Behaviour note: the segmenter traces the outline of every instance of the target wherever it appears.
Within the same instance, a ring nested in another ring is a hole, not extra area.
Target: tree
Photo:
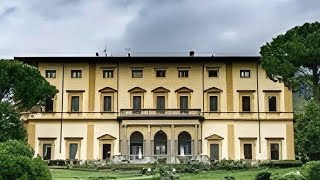
[[[40,104],[43,104],[47,98],[52,98],[57,91],[55,87],[49,84],[36,68],[22,63],[17,61],[9,60],[0,60],[0,142],[3,142],[9,139],[25,140],[26,134],[25,130],[21,121],[19,112],[26,111],[30,110],[33,107]]]
[[[55,95],[57,91],[55,87],[49,84],[36,68],[18,61],[8,60],[0,60],[0,102],[5,102],[9,103],[13,106],[20,111],[25,111],[29,110],[36,105],[44,102],[47,98],[51,98]]]
[[[260,51],[262,67],[266,70],[267,75],[271,80],[283,82],[287,86],[307,97],[320,102],[319,72],[320,58],[320,25],[319,21],[314,23],[306,23],[301,26],[297,26],[289,30],[284,34],[279,35],[270,42],[262,46]]]
[[[21,120],[20,121],[20,116],[16,110],[8,103],[0,103],[0,142],[4,142],[9,139],[13,139],[25,141],[26,139],[26,131]]]
[[[295,132],[296,140],[297,151],[308,155],[312,159],[320,159],[320,135],[319,137],[320,131],[320,110],[319,112],[320,107],[319,103],[315,101],[313,101],[304,107],[304,111],[300,113],[295,115],[295,126],[296,134]]]

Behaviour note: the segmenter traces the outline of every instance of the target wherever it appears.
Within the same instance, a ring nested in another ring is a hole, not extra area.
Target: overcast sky
[[[97,51],[102,52],[106,44],[108,53],[117,56],[126,54],[125,48],[131,48],[131,52],[169,52],[179,52],[186,53],[192,49],[199,55],[203,52],[209,52],[218,55],[258,55],[260,46],[269,41],[278,34],[282,33],[294,26],[309,22],[320,20],[320,0],[315,0],[0,0],[0,58],[10,58],[14,56],[77,55],[94,55]]]

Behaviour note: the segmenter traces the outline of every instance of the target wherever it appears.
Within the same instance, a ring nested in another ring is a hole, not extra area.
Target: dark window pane
[[[251,103],[250,104],[251,99],[250,101],[250,96],[242,96],[242,111],[251,111],[250,107]]]
[[[132,78],[142,78],[143,76],[143,70],[132,70]]]
[[[156,70],[156,77],[165,77],[166,73],[166,70]]]
[[[71,78],[82,78],[82,70],[71,70]]]
[[[208,72],[208,76],[211,77],[218,77],[218,70],[209,70]]]
[[[188,77],[188,72],[190,71],[186,70],[179,70],[178,73],[178,77]]]
[[[219,160],[219,144],[210,144],[210,159],[217,160]]]
[[[277,100],[276,96],[270,96],[268,101],[269,107],[269,111],[273,112],[277,111]]]
[[[218,97],[216,96],[210,96],[210,111],[217,111],[218,109]]]
[[[165,107],[165,96],[157,96],[157,113],[164,113]]]
[[[51,144],[43,144],[43,160],[50,160],[51,158]]]
[[[279,144],[277,143],[272,143],[270,144],[271,152],[271,160],[279,160]]]
[[[188,106],[189,108],[188,103],[188,96],[180,96],[180,112],[183,113],[188,113]]]
[[[133,113],[135,113],[140,114],[141,112],[141,96],[133,96]]]
[[[53,112],[53,100],[51,99],[47,99],[45,103],[45,112]]]
[[[240,70],[240,77],[243,78],[250,78],[250,70]]]
[[[111,96],[104,96],[104,111],[111,111],[112,107],[111,109],[112,105]]]
[[[252,159],[252,144],[244,144],[244,159]]]
[[[72,96],[71,101],[71,111],[74,112],[78,112],[79,110],[80,105],[79,104],[79,96]]]
[[[113,78],[113,70],[103,70],[103,78]]]
[[[45,77],[48,78],[56,78],[56,70],[46,70],[45,73]]]
[[[71,160],[75,160],[77,158],[78,148],[78,144],[76,143],[70,143],[69,148],[69,159]]]

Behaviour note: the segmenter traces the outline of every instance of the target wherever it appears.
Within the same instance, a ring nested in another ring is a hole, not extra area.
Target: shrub
[[[303,165],[302,161],[298,160],[282,160],[278,161],[272,161],[271,163],[273,167],[287,168],[292,167],[301,167]]]
[[[29,158],[32,158],[34,154],[34,152],[30,145],[27,144],[23,142],[15,140],[9,140],[3,143],[0,143],[0,156],[4,154],[10,154],[14,156],[25,156]]]
[[[218,169],[232,170],[247,169],[252,167],[251,163],[249,161],[243,160],[239,160],[235,161],[233,160],[228,160],[224,159],[220,161],[216,161],[211,164],[211,169],[215,170]]]
[[[271,173],[267,171],[263,171],[261,172],[260,172],[256,175],[255,180],[270,180]]]
[[[34,170],[36,177],[36,179],[43,180],[48,180],[52,179],[51,173],[50,172],[47,166],[44,161],[43,162],[40,158],[36,158],[32,160],[34,165]]]
[[[65,166],[66,164],[65,160],[50,160],[48,164],[48,166]]]
[[[32,157],[33,151],[31,147],[22,142],[11,140],[0,144],[0,180],[5,179],[3,180],[10,179],[25,179],[44,180],[48,180],[52,179],[51,175],[44,161],[38,158],[33,159]]]
[[[320,161],[311,161],[307,163],[306,163],[303,168],[308,179],[313,180],[319,180],[320,178]]]
[[[235,177],[231,176],[226,176],[225,175],[224,180],[235,180]]]
[[[282,175],[284,174],[276,175],[277,176],[272,176],[272,180],[306,180],[306,178],[301,175],[299,171],[295,171],[297,172],[290,172],[286,174]]]

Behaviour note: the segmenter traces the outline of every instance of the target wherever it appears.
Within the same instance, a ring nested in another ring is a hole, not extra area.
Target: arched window
[[[143,154],[143,136],[140,132],[136,131],[132,133],[130,137],[130,155],[136,155],[133,157],[137,158],[137,156],[140,160],[141,159]]]
[[[182,132],[178,135],[178,154],[181,155],[191,155],[192,151],[191,144],[191,136],[188,132],[184,131]]]
[[[155,134],[154,139],[154,154],[157,155],[163,155],[167,154],[167,136],[163,131],[159,131]]]

